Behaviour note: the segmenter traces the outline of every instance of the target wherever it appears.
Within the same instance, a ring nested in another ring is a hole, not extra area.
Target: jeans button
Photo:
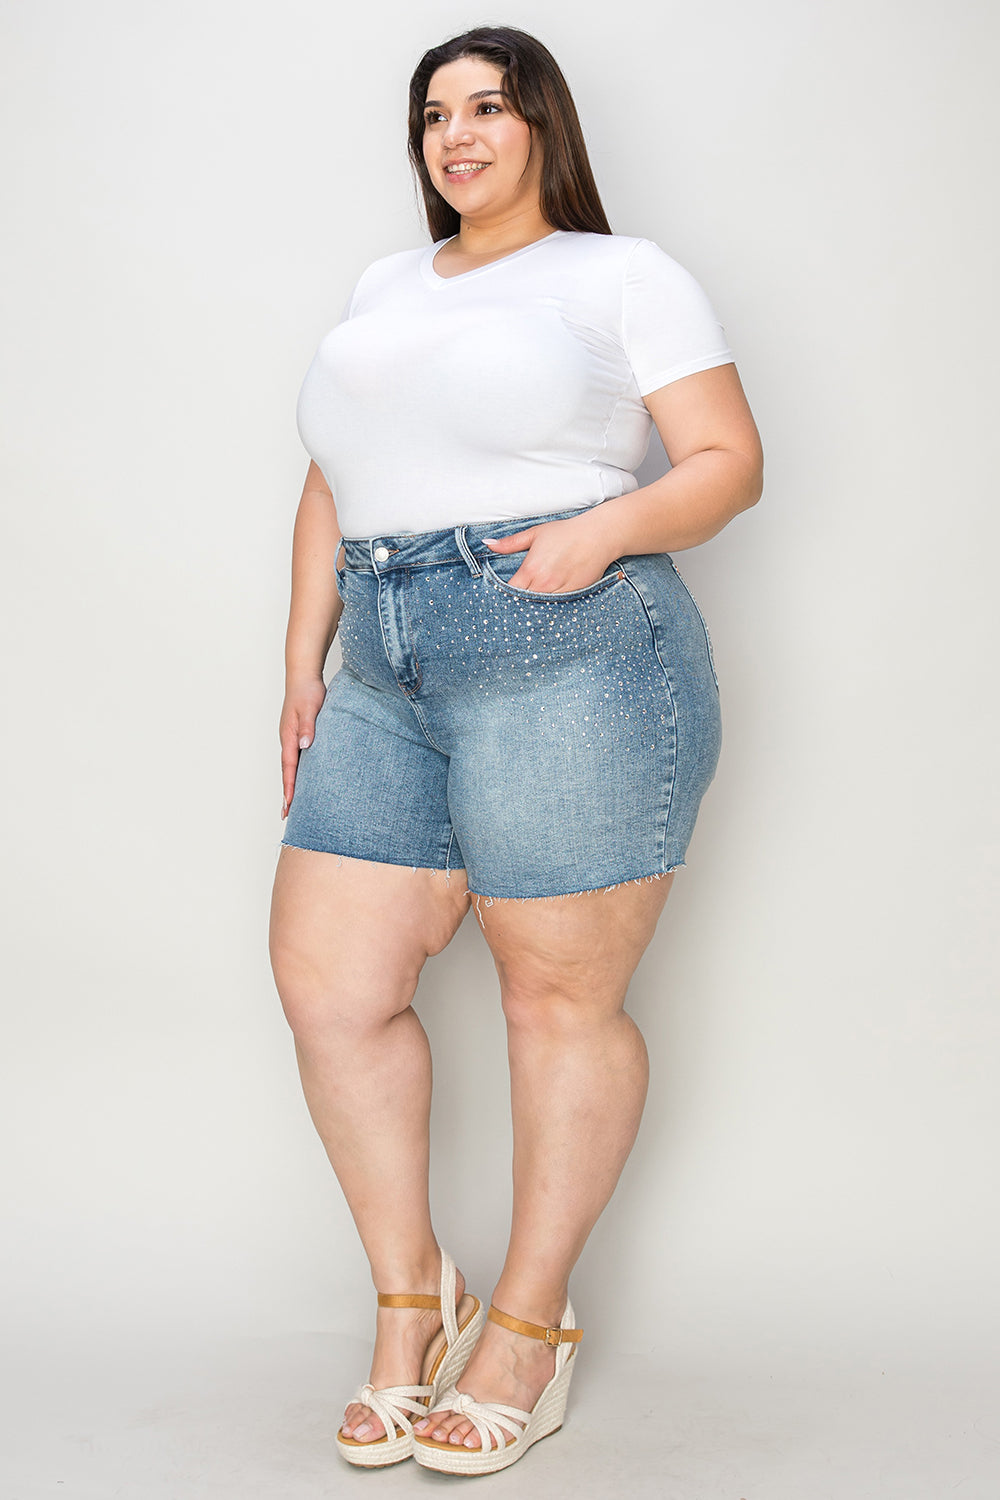
[[[380,546],[374,549],[373,555],[374,559],[379,562],[383,562],[387,560],[389,556],[389,549],[384,546]]]

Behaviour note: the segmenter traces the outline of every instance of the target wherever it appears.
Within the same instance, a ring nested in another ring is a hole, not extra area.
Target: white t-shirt
[[[446,241],[378,259],[361,275],[339,324],[321,342],[298,397],[297,420],[302,441],[332,490],[343,535],[354,538],[451,528],[466,523],[525,517],[593,504],[638,488],[633,472],[647,451],[653,421],[640,398],[684,376],[733,361],[723,330],[698,282],[650,240],[557,230],[512,254],[454,277],[442,277],[433,269],[434,254]]]

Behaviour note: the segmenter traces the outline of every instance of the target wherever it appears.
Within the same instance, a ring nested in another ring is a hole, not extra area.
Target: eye
[[[435,109],[425,110],[424,117],[425,124],[430,124],[434,123],[435,119],[443,118],[441,112]]]
[[[485,100],[480,102],[477,112],[487,110],[497,112],[501,112],[501,106],[494,101]]]

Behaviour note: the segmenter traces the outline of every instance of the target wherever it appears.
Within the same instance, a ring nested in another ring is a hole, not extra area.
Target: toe
[[[432,1413],[429,1419],[429,1430],[424,1434],[436,1441],[447,1441],[453,1428],[460,1420],[457,1415],[445,1410],[436,1413]]]
[[[352,1402],[348,1407],[341,1430],[344,1436],[360,1442],[376,1440],[384,1435],[384,1429],[381,1420],[366,1406]]]

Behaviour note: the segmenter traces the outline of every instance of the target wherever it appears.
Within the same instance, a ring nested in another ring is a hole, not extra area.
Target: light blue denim
[[[548,595],[508,586],[525,553],[495,554],[483,542],[577,512],[344,542],[337,582],[344,605],[338,632],[343,664],[329,683],[312,744],[301,753],[284,844],[390,864],[466,872],[470,891],[485,898],[537,898],[595,890],[666,873],[682,865],[703,794],[715,772],[720,746],[719,696],[710,644],[701,612],[666,554],[623,556],[595,584],[575,592]]]

